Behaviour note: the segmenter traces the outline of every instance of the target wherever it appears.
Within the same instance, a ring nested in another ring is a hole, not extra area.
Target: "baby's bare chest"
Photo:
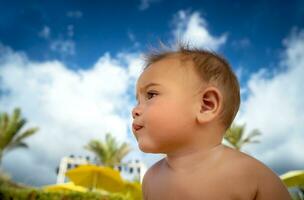
[[[249,185],[248,187],[244,187],[244,183],[245,181],[238,178],[229,177],[229,175],[224,175],[219,172],[219,174],[208,173],[204,174],[190,174],[187,176],[165,177],[167,176],[159,177],[158,182],[156,179],[152,181],[148,188],[145,200],[158,200],[162,199],[179,200],[205,200],[203,199],[210,200],[216,199],[227,200],[243,200],[254,199],[254,196]]]

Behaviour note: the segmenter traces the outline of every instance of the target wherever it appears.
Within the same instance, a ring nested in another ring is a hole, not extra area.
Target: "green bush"
[[[288,188],[288,190],[291,196],[292,200],[304,200],[304,188],[296,187],[292,187]]]
[[[127,200],[131,199],[127,197],[120,194],[111,194],[107,195],[101,194],[97,192],[88,192],[84,193],[74,192],[46,192],[42,190],[36,189],[17,189],[12,187],[2,186],[0,184],[0,199],[3,200]]]

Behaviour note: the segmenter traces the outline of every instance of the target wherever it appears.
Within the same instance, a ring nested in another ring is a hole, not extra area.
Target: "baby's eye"
[[[149,99],[150,99],[156,96],[158,94],[156,92],[152,91],[148,91],[146,94],[146,98]]]

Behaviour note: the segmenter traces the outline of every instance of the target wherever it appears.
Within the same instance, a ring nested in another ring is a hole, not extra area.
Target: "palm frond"
[[[3,155],[3,152],[11,150],[15,148],[27,148],[28,146],[27,144],[22,141],[26,138],[29,137],[38,131],[38,128],[31,128],[21,132],[22,126],[23,128],[26,123],[26,119],[22,118],[21,115],[21,109],[19,108],[15,108],[11,116],[10,116],[6,113],[1,113],[0,116],[0,151]],[[0,164],[1,162],[2,154],[1,156],[0,154]]]
[[[257,136],[262,134],[257,130],[256,129],[249,133],[249,135],[245,137],[245,124],[241,125],[232,124],[232,125],[226,132],[224,136],[224,139],[232,146],[236,149],[239,150],[241,150],[245,144],[253,143],[257,143],[260,141],[254,140],[252,139],[256,137]]]
[[[6,151],[10,151],[16,148],[28,148],[28,145],[26,143],[22,142],[16,143],[18,142],[14,142],[10,144],[11,145],[7,147],[6,150]]]
[[[13,140],[18,143],[27,138],[35,134],[39,129],[38,127],[34,127],[36,128],[31,128],[22,133],[21,135],[16,137],[17,138]]]
[[[123,158],[124,157],[130,152],[130,148],[128,144],[127,143],[119,144],[115,138],[109,133],[106,133],[105,138],[103,142],[96,140],[91,140],[88,145],[85,146],[86,149],[91,151],[96,155],[103,165],[111,167],[113,167],[119,164]]]
[[[9,119],[8,125],[6,130],[5,131],[5,135],[4,139],[6,143],[4,144],[7,145],[12,141],[12,140],[15,136],[16,135],[20,132],[21,128],[25,125],[26,121],[24,118],[20,118],[21,116],[21,110],[18,108],[16,108],[13,113],[13,114]]]

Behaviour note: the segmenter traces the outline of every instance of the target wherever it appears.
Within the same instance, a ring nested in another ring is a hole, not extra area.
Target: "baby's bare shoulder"
[[[157,173],[158,175],[161,170],[161,166],[163,165],[164,159],[162,159],[160,160],[151,166],[145,174],[144,176],[144,180],[148,180],[152,178],[153,176],[154,178]]]
[[[226,167],[231,167],[235,169],[238,169],[239,172],[245,172],[254,176],[256,176],[261,170],[264,171],[268,171],[268,168],[262,163],[249,155],[234,149],[227,147],[225,147],[224,150],[221,163],[222,162],[225,166]]]
[[[154,193],[150,191],[152,189],[151,186],[158,182],[158,178],[161,171],[161,168],[163,161],[164,163],[164,159],[162,159],[151,166],[145,174],[143,180],[142,185],[143,195],[145,200],[147,200],[149,195],[149,193]]]
[[[242,173],[242,175],[246,175],[246,177],[252,177],[251,181],[255,181],[258,185],[258,182],[266,177],[273,179],[277,179],[277,176],[273,171],[260,161],[249,155],[244,153],[237,150],[232,149],[228,147],[225,149],[224,158],[224,162],[227,163],[225,167],[233,169],[238,173]]]
[[[256,192],[255,199],[257,200],[261,199],[266,200],[270,199],[285,200],[289,200],[290,198],[289,194],[286,188],[278,176],[269,168],[264,164],[258,160],[244,153],[228,148],[226,150],[227,157],[225,158],[230,158],[231,162],[229,163],[230,167],[235,169],[235,173],[242,175],[238,177],[243,177],[245,182],[250,182],[254,185]]]

